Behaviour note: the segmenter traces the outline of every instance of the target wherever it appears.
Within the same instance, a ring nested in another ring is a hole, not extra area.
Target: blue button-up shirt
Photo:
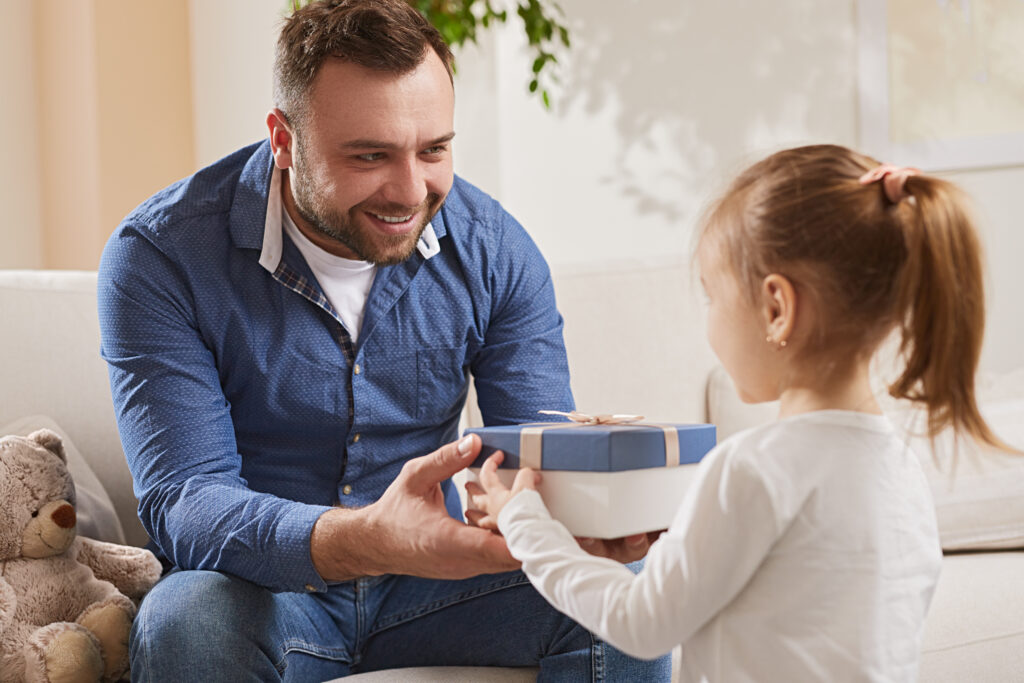
[[[133,476],[140,517],[158,553],[180,568],[226,571],[275,590],[326,589],[311,560],[309,539],[314,522],[332,505],[361,506],[377,500],[405,462],[454,439],[472,372],[485,424],[536,421],[538,408],[572,409],[568,369],[550,273],[538,249],[520,225],[493,200],[458,177],[432,225],[439,251],[419,250],[402,264],[379,268],[367,301],[358,342],[354,345],[293,242],[281,234],[276,255],[264,250],[273,162],[268,142],[241,150],[154,195],[127,216],[108,241],[100,266],[98,292],[103,355],[108,365],[121,438]],[[459,515],[457,492],[445,482],[449,511]]]

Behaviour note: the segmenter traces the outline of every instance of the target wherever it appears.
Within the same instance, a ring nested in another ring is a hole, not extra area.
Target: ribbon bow
[[[591,415],[573,410],[574,411],[568,412],[549,410],[540,410],[539,413],[549,415],[557,415],[562,416],[576,423],[584,425],[594,425],[605,424],[609,425],[622,424],[629,424],[643,420],[644,416],[639,415],[617,414],[607,414]]]
[[[545,431],[558,428],[606,425],[628,425],[659,429],[664,433],[665,441],[666,466],[676,466],[680,464],[678,433],[674,425],[640,422],[644,419],[641,415],[613,414],[591,415],[575,411],[567,412],[547,410],[539,410],[540,414],[564,416],[571,421],[567,423],[544,423],[524,426],[520,433],[520,467],[542,468],[542,436]]]

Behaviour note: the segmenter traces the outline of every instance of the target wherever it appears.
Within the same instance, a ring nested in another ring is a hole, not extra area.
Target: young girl
[[[563,526],[550,518],[535,488],[541,475],[527,469],[520,471],[510,492],[496,478],[500,452],[485,464],[478,484],[466,486],[480,512],[473,519],[481,527],[500,530],[531,582],[552,604],[616,647],[637,657],[656,657],[682,643],[683,681],[915,681],[923,626],[940,569],[941,553],[929,487],[916,459],[880,411],[869,382],[869,363],[878,346],[895,328],[901,336],[906,368],[889,392],[925,405],[932,434],[948,426],[986,442],[999,444],[977,410],[973,384],[982,338],[984,304],[978,239],[953,185],[910,169],[891,167],[839,146],[809,146],[776,153],[745,171],[712,209],[700,235],[697,258],[709,304],[708,335],[713,348],[745,402],[780,400],[780,420],[726,439],[703,460],[669,530],[653,545],[638,576],[614,561],[587,555]]]

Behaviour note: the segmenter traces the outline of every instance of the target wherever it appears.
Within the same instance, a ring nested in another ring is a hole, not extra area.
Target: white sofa
[[[643,413],[651,420],[715,421],[722,436],[768,418],[765,408],[741,406],[705,346],[699,306],[683,293],[691,289],[684,264],[556,274],[556,289],[566,324],[566,336],[578,405],[583,411]],[[82,530],[140,546],[147,538],[135,515],[136,503],[116,430],[105,365],[100,358],[94,273],[65,271],[0,271],[0,310],[4,315],[0,346],[0,434],[44,424],[58,427],[75,450],[71,470],[92,511],[81,520]],[[961,472],[969,486],[936,496],[946,546],[985,549],[948,555],[927,626],[920,680],[929,683],[1024,681],[1024,516],[1012,518],[1024,496],[1024,457],[1010,456],[995,475],[977,462],[965,460]],[[438,668],[369,673],[346,679],[356,681],[533,681],[535,669]],[[1024,392],[994,385],[998,417],[1008,424],[1024,423]],[[1004,500],[990,500],[984,492],[991,489]],[[470,424],[479,418],[471,408],[465,417]]]

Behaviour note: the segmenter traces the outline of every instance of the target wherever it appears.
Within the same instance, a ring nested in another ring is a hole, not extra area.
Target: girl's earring
[[[777,342],[778,348],[779,349],[785,348],[787,345],[787,340],[784,339]],[[776,343],[772,336],[768,335],[766,338],[766,342],[770,344],[774,344]]]

